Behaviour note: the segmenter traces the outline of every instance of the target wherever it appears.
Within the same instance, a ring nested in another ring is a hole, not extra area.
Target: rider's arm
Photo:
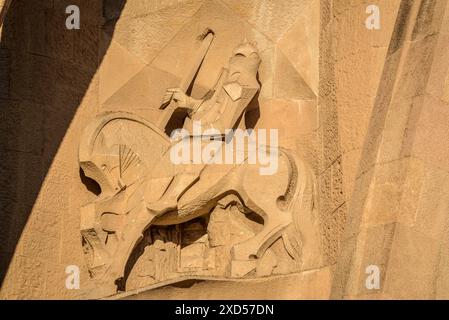
[[[187,102],[187,106],[186,106],[188,113],[189,116],[191,117],[200,107],[204,101],[204,99],[195,99],[191,97],[188,97]]]
[[[174,101],[177,105],[178,108],[186,109],[190,113],[196,111],[201,105],[204,100],[195,99],[187,95],[182,89],[178,88],[169,88],[164,95],[161,102],[161,107],[165,108],[170,102],[170,101]]]

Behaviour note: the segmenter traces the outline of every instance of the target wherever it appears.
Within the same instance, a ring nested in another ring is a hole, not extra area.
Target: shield
[[[123,112],[109,112],[97,116],[86,128],[81,138],[79,150],[79,162],[84,174],[97,182],[101,188],[102,196],[111,195],[123,188],[132,184],[153,168],[170,146],[170,140],[159,128],[146,120],[134,114]]]

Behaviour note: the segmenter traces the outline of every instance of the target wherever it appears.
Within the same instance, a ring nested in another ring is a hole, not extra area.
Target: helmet
[[[248,42],[248,41],[245,37],[245,39],[239,46],[235,48],[233,52],[233,56],[240,56],[249,57],[253,54],[256,54],[258,57],[258,50],[255,43]]]

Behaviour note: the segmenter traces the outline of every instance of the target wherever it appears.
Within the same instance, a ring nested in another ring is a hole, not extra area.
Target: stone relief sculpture
[[[260,164],[249,164],[244,158],[231,164],[222,164],[216,159],[223,156],[224,147],[235,140],[233,136],[224,134],[228,129],[242,128],[247,107],[260,89],[257,76],[260,59],[256,45],[245,41],[234,50],[227,67],[223,69],[215,87],[201,100],[185,94],[215,35],[208,29],[201,37],[203,42],[196,63],[189,74],[184,77],[179,88],[168,89],[162,100],[160,122],[154,124],[136,115],[124,112],[112,112],[101,114],[84,130],[79,151],[79,163],[85,174],[99,184],[101,193],[96,200],[81,208],[81,233],[89,271],[101,286],[114,288],[118,284],[122,289],[131,269],[140,270],[140,277],[147,278],[146,284],[156,284],[170,279],[199,277],[234,278],[265,276],[292,272],[313,268],[320,263],[319,251],[318,224],[314,202],[314,177],[307,165],[293,153],[268,146],[258,146],[258,153],[276,153],[278,160],[277,172],[270,175],[260,175]],[[202,127],[209,129],[209,136],[199,138],[202,145],[214,140],[216,148],[205,163],[174,163],[170,157],[173,148],[196,139],[193,127],[200,120]],[[183,129],[190,134],[171,140],[163,130],[175,110],[185,110],[188,114]]]

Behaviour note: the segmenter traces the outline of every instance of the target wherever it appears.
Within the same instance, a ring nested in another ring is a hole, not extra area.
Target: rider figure
[[[258,68],[261,61],[256,47],[246,40],[234,50],[232,56],[229,61],[228,68],[224,68],[212,95],[208,98],[202,99],[195,99],[185,94],[181,89],[177,88],[168,89],[163,98],[162,103],[167,103],[171,98],[177,105],[178,108],[188,109],[188,116],[184,123],[183,129],[185,129],[192,135],[194,121],[201,121],[202,128],[216,130],[224,135],[226,129],[236,129],[243,120],[243,116],[249,104],[259,90],[260,86],[257,77]],[[147,204],[148,209],[154,212],[160,213],[177,208],[177,199],[199,178],[200,170],[195,173],[177,173],[170,182],[162,196],[159,200]]]

